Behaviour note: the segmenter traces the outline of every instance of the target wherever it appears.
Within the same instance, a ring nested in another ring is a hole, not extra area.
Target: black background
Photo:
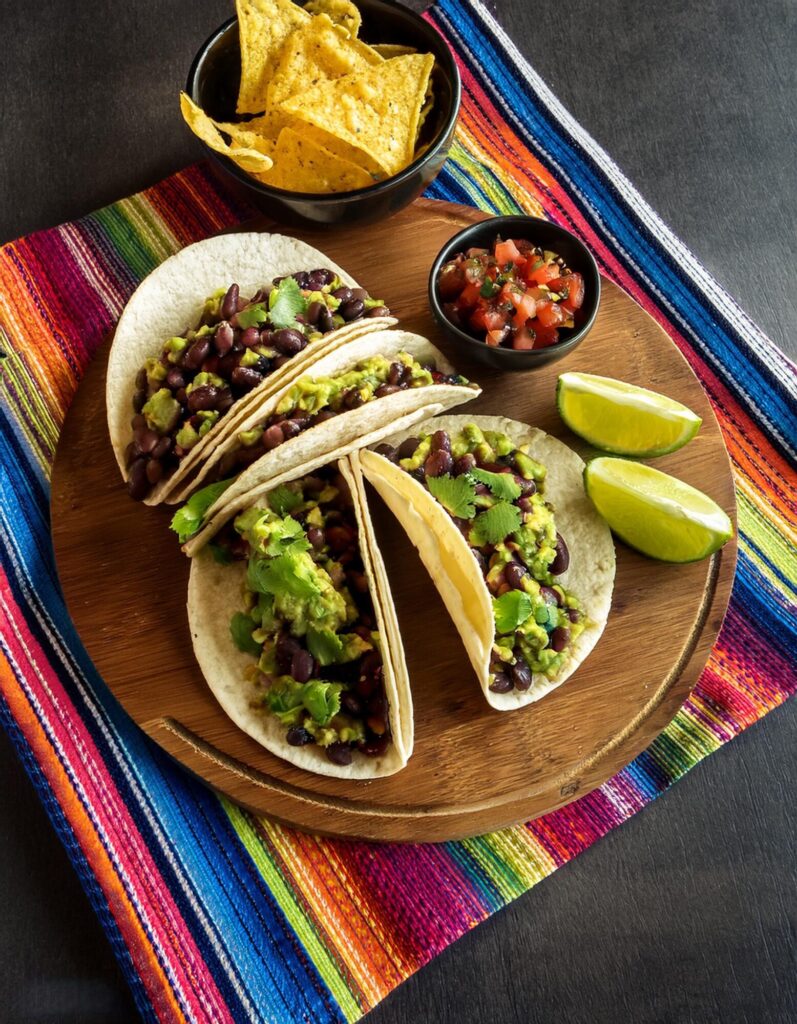
[[[645,1022],[773,1024],[797,1019],[795,813],[797,719],[793,702],[702,763],[663,798],[436,959],[371,1013],[373,1024],[433,1022],[465,1024]],[[669,225],[782,348],[797,356],[795,284],[795,131],[797,6],[790,0],[641,3],[637,0],[577,0],[558,6],[506,0],[491,5],[501,24],[565,105],[607,150]],[[71,218],[146,186],[201,154],[179,119],[177,96],[193,51],[230,12],[228,0],[93,0],[28,3],[0,0],[0,241]],[[6,737],[0,742],[0,1021],[124,1023],[137,1019],[129,992],[85,896]]]

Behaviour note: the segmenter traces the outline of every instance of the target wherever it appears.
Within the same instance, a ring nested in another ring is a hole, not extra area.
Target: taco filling
[[[566,540],[557,532],[554,510],[545,499],[546,468],[528,454],[528,445],[517,445],[506,435],[467,424],[454,434],[444,430],[405,439],[398,447],[383,443],[374,450],[396,464],[422,484],[450,516],[472,550],[492,598],[494,633],[489,671],[489,690],[499,694],[528,691],[536,674],[555,678],[570,654],[571,648],[588,623],[577,596],[555,581],[570,565]]]
[[[171,475],[185,457],[234,405],[307,346],[333,330],[365,317],[390,315],[381,300],[372,299],[364,289],[347,287],[330,269],[318,269],[275,279],[248,299],[241,297],[236,283],[207,298],[196,326],[166,341],[159,357],[151,357],[138,372],[133,402],[132,439],[125,450],[129,494],[136,500],[144,500],[160,480]]]
[[[382,642],[359,546],[358,528],[351,493],[341,474],[333,468],[325,468],[312,475],[272,490],[262,504],[242,512],[215,537],[212,548],[216,560],[247,560],[247,569],[240,608],[232,617],[229,630],[236,647],[252,656],[251,673],[263,695],[259,711],[276,719],[284,730],[285,741],[292,746],[319,745],[333,764],[348,765],[357,757],[382,757],[392,743],[388,705],[383,678]]]
[[[421,363],[407,352],[399,351],[392,359],[378,354],[361,360],[352,368],[333,376],[301,377],[279,401],[274,412],[260,423],[237,434],[234,442],[216,466],[216,478],[220,479],[239,472],[264,454],[307,429],[343,413],[398,392],[441,384],[471,386],[463,376],[439,372],[434,365]]]

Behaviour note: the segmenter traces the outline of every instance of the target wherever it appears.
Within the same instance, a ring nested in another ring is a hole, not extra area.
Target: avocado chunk
[[[150,397],[141,410],[147,422],[148,427],[161,435],[169,434],[178,422],[182,409],[180,404],[173,396],[169,388],[161,388]]]

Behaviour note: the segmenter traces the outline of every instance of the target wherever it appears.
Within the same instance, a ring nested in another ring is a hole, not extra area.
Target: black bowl
[[[435,103],[423,127],[418,144],[428,144],[428,149],[405,169],[394,176],[362,189],[331,194],[291,192],[259,183],[227,158],[207,149],[210,156],[244,187],[246,197],[261,210],[283,223],[319,226],[372,222],[392,215],[410,203],[435,179],[446,159],[451,145],[460,104],[461,84],[458,69],[446,42],[437,31],[416,13],[391,0],[358,0],[357,4],[362,16],[360,35],[366,42],[387,42],[412,46],[420,51],[434,53],[435,63],[432,75]],[[240,50],[237,18],[226,21],[203,45],[192,62],[185,90],[192,100],[214,119],[227,122],[238,120],[235,109],[240,80]]]
[[[516,215],[491,218],[472,225],[451,238],[436,257],[429,276],[428,293],[432,312],[443,330],[452,341],[466,346],[468,355],[499,370],[510,371],[525,371],[537,369],[566,355],[578,346],[592,327],[598,311],[600,296],[600,275],[594,257],[582,242],[570,232],[552,222],[529,216]],[[437,291],[437,278],[442,265],[457,254],[473,247],[490,247],[499,235],[503,239],[526,239],[533,244],[557,253],[572,271],[581,273],[584,279],[585,297],[575,327],[561,331],[562,340],[553,345],[540,349],[522,350],[488,346],[485,342],[452,323],[443,310]]]

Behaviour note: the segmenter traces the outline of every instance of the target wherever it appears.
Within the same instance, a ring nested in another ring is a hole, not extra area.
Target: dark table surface
[[[793,784],[797,767],[797,717],[793,701],[700,765],[657,802],[450,949],[389,997],[369,1018],[375,1024],[430,1022],[465,1024],[644,1022],[771,1024],[797,1020],[795,840],[797,829]],[[563,9],[507,0],[492,5],[501,23],[561,100],[614,158],[656,210],[782,348],[797,357],[795,282],[796,199],[795,64],[797,7],[792,0],[763,0],[753,8],[742,0],[673,0],[656,6],[632,0],[573,0]],[[36,5],[0,0],[0,32],[4,53],[0,69],[0,241],[82,214],[153,182],[199,156],[199,148],[179,122],[176,99],[190,56],[200,41],[229,14],[229,0],[42,1]],[[125,982],[63,850],[5,736],[0,740],[0,1021],[123,1023],[137,1019]]]

